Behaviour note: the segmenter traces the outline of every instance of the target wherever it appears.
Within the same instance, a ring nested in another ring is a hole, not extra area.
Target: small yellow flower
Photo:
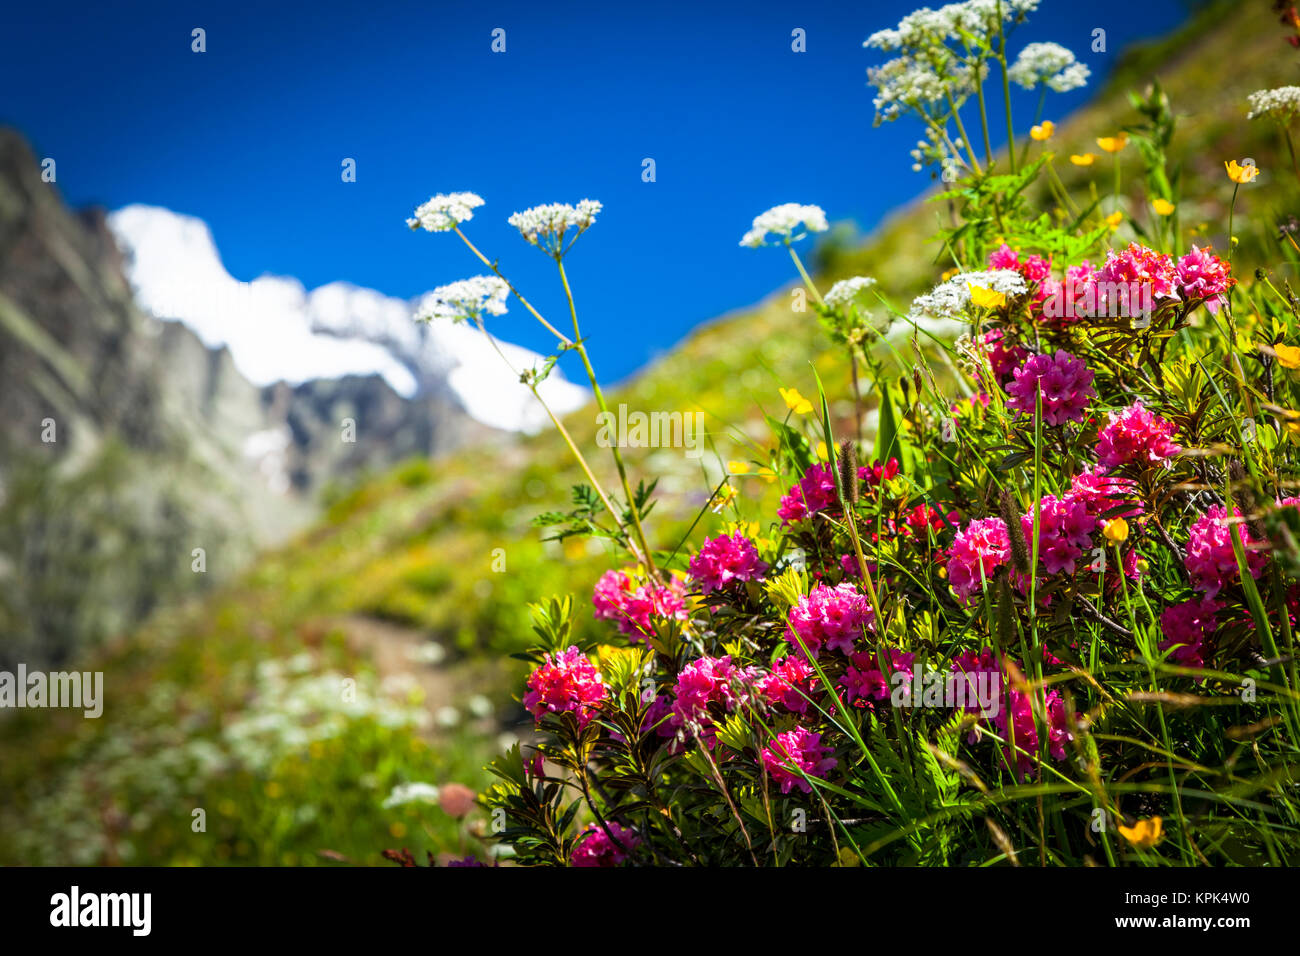
[[[744,461],[733,460],[728,462],[728,472],[733,475],[744,475],[749,473],[751,469],[750,463]]]
[[[812,403],[807,399],[801,395],[797,388],[780,388],[779,391],[788,408],[796,414],[805,414],[810,413],[813,409]]]
[[[1146,574],[1149,570],[1150,566],[1148,560],[1140,556],[1135,563],[1136,570],[1141,574]]]
[[[1096,142],[1099,148],[1109,153],[1115,153],[1121,150],[1127,145],[1128,137],[1126,133],[1120,132],[1114,136],[1097,138]]]
[[[1235,160],[1225,161],[1225,167],[1230,180],[1238,184],[1252,183],[1258,175],[1260,169],[1253,162],[1242,165]]]
[[[715,497],[711,510],[715,513],[720,513],[731,501],[737,497],[737,492],[729,483],[720,489]]]
[[[959,273],[959,268],[954,267],[944,271],[941,275],[941,281],[946,281]]]
[[[1094,153],[1085,153],[1083,154],[1072,154],[1070,157],[1070,162],[1075,165],[1084,167],[1092,165],[1096,158]]]
[[[1113,230],[1118,228],[1123,221],[1124,217],[1122,213],[1118,210],[1106,217],[1106,224]]]
[[[1296,369],[1300,368],[1300,347],[1287,345],[1279,343],[1273,346],[1273,349],[1276,354],[1279,364],[1288,369]]]
[[[1158,815],[1148,819],[1139,819],[1131,828],[1120,824],[1119,831],[1122,836],[1137,848],[1150,849],[1160,842],[1163,837],[1162,820]]]
[[[402,821],[394,821],[389,828],[390,835],[395,839],[401,839],[407,834],[407,826]]]
[[[1032,126],[1030,132],[1032,140],[1039,141],[1044,141],[1050,138],[1054,134],[1055,128],[1053,121],[1045,121],[1041,124]]]
[[[1006,298],[1005,294],[968,283],[972,302],[979,308],[998,308],[1006,305]]]
[[[1152,203],[1152,207],[1156,213],[1162,216],[1170,216],[1175,210],[1175,204],[1163,198],[1156,198]]]
[[[817,457],[819,461],[829,461],[829,454],[825,441],[819,441],[817,448]]]
[[[1114,543],[1121,543],[1127,539],[1129,532],[1129,528],[1127,523],[1123,517],[1117,517],[1104,523],[1102,530],[1103,536],[1108,540]]]
[[[756,476],[769,484],[773,483],[777,480],[778,476],[771,468],[766,466],[761,468],[756,472]]]

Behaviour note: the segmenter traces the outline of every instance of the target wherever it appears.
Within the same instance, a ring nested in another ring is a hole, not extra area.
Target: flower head
[[[561,203],[545,204],[512,214],[507,220],[529,243],[542,249],[555,258],[561,257],[579,236],[594,224],[595,218],[602,208],[601,202],[583,198],[576,206]],[[565,242],[566,234],[571,237],[566,247]]]
[[[1010,298],[1024,294],[1029,290],[1025,280],[1019,272],[1012,269],[1003,268],[974,272],[958,273],[937,286],[929,293],[919,296],[913,301],[909,314],[909,320],[927,326],[936,322],[953,321],[965,321],[973,302],[971,290],[976,289]]]
[[[1068,421],[1082,421],[1088,402],[1095,395],[1092,385],[1094,374],[1081,360],[1063,350],[1059,350],[1053,355],[1032,355],[1013,374],[1013,381],[1006,386],[1008,396],[1007,405],[1024,415],[1033,416],[1040,396],[1043,419],[1049,425],[1061,425]]]
[[[566,650],[546,655],[543,663],[527,679],[528,690],[523,699],[524,705],[539,722],[545,713],[575,713],[580,726],[584,726],[594,717],[594,710],[606,698],[606,690],[601,677],[592,663],[575,645]]]
[[[646,640],[656,633],[651,619],[667,620],[684,620],[687,616],[684,587],[679,577],[671,577],[667,585],[649,577],[642,581],[638,575],[624,571],[608,570],[598,580],[593,593],[593,608],[595,618],[616,621],[620,631],[633,641]]]
[[[787,203],[772,208],[754,218],[751,229],[741,238],[740,245],[755,248],[768,245],[768,235],[774,235],[780,242],[789,243],[804,238],[808,233],[823,232],[829,228],[825,213],[819,206]],[[798,232],[801,228],[807,232]]]
[[[735,582],[746,582],[760,579],[768,567],[758,556],[754,543],[744,536],[739,530],[730,535],[722,535],[705,541],[696,555],[691,558],[689,565],[690,575],[705,595],[724,588]]]
[[[484,204],[484,199],[471,192],[457,192],[448,194],[437,194],[416,208],[413,218],[407,219],[407,224],[412,230],[422,228],[430,232],[450,231],[462,222],[472,219],[474,209]]]
[[[1273,89],[1256,91],[1248,96],[1250,108],[1247,119],[1266,118],[1273,119],[1283,123],[1289,123],[1300,110],[1300,86],[1285,86]]]
[[[949,582],[960,600],[967,603],[982,590],[984,580],[991,581],[997,568],[1007,563],[1011,556],[1007,526],[1001,518],[992,517],[972,521],[957,533],[956,538],[947,553]]]
[[[1240,164],[1235,160],[1225,161],[1225,167],[1230,180],[1237,184],[1245,184],[1253,182],[1259,174],[1259,167],[1253,163]]]
[[[849,312],[856,306],[860,306],[865,295],[878,283],[873,277],[860,276],[837,281],[824,296],[824,301],[827,306],[845,313]]]
[[[1093,164],[1096,158],[1095,154],[1089,152],[1081,154],[1071,154],[1069,158],[1073,165],[1085,167]]]
[[[1214,636],[1217,626],[1216,613],[1223,606],[1212,597],[1207,596],[1167,607],[1161,614],[1161,629],[1165,638],[1159,645],[1161,651],[1172,650],[1170,657],[1175,663],[1188,667],[1201,668],[1205,666],[1206,641]]]
[[[1230,526],[1225,508],[1221,506],[1213,506],[1191,526],[1185,562],[1193,587],[1204,592],[1207,597],[1214,598],[1227,585],[1239,580],[1239,571],[1230,534],[1236,534],[1244,550],[1247,568],[1253,578],[1258,578],[1267,562],[1267,555],[1256,547],[1259,543],[1254,540],[1244,522]],[[1234,508],[1234,515],[1240,518],[1240,511]]]
[[[1180,453],[1182,448],[1170,440],[1176,430],[1173,424],[1145,409],[1140,400],[1125,409],[1110,412],[1108,423],[1100,429],[1097,452],[1099,464],[1109,471],[1131,462],[1136,462],[1144,466],[1163,462]]]
[[[1069,49],[1052,42],[1028,43],[1008,70],[1008,79],[1026,89],[1033,89],[1042,84],[1055,92],[1062,93],[1085,86],[1090,73],[1089,67],[1077,61],[1075,56]]]
[[[447,319],[457,323],[468,321],[480,322],[487,315],[499,316],[507,313],[506,300],[509,294],[509,287],[505,281],[495,276],[476,276],[439,287],[426,295],[417,306],[415,316],[417,320],[426,322]]]
[[[598,823],[589,824],[575,842],[570,858],[570,864],[575,867],[615,867],[624,864],[641,841],[633,828],[626,828],[613,821],[606,821],[609,833]]]
[[[1041,142],[1049,139],[1054,135],[1055,129],[1055,124],[1051,121],[1045,121],[1042,123],[1031,126],[1030,135],[1033,140]]]
[[[1176,267],[1179,295],[1183,300],[1191,302],[1203,300],[1217,307],[1223,295],[1237,282],[1231,275],[1231,264],[1217,257],[1210,249],[1202,249],[1193,244],[1190,251],[1178,260]]]
[[[1128,141],[1128,137],[1126,133],[1120,132],[1114,136],[1097,138],[1096,142],[1099,148],[1109,153],[1116,153],[1126,147]]]
[[[815,513],[828,509],[838,504],[835,476],[828,463],[815,463],[809,467],[804,476],[781,500],[778,509],[778,516],[787,524],[804,519]]]
[[[804,777],[821,778],[838,763],[830,754],[831,748],[821,743],[821,735],[797,727],[791,730],[777,735],[760,753],[761,764],[783,793],[789,793],[792,788],[797,787],[804,793],[811,793],[812,787]]]
[[[805,646],[809,655],[816,659],[823,646],[847,654],[854,652],[854,645],[865,629],[874,629],[875,614],[868,600],[853,584],[845,582],[835,586],[817,585],[808,595],[802,595],[789,613],[789,627],[786,634],[786,640],[801,652]]]

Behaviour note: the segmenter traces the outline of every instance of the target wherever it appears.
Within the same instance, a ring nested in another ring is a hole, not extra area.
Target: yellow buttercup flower
[[[741,475],[748,474],[751,469],[750,463],[743,461],[734,460],[728,462],[728,472],[733,475]]]
[[[757,477],[770,484],[776,481],[779,476],[769,467],[761,467],[756,473]]]
[[[1156,213],[1162,216],[1170,216],[1175,210],[1175,204],[1163,198],[1158,198],[1152,201],[1152,207]]]
[[[1123,517],[1117,517],[1104,523],[1102,530],[1103,536],[1108,540],[1114,543],[1121,543],[1127,539],[1129,532],[1129,528],[1127,523]]]
[[[1300,368],[1300,347],[1287,345],[1279,343],[1273,346],[1278,361],[1284,368],[1291,369],[1296,369]]]
[[[714,502],[711,509],[714,513],[720,513],[731,501],[737,497],[737,491],[729,484],[721,487],[714,499]]]
[[[797,388],[780,388],[779,391],[788,408],[796,414],[805,414],[810,413],[813,409],[812,403],[807,399],[801,395]]]
[[[946,281],[959,273],[959,268],[954,267],[944,271],[941,275],[941,281]]]
[[[1032,139],[1036,141],[1044,141],[1050,138],[1054,134],[1055,128],[1053,121],[1045,121],[1041,124],[1032,126],[1030,133]]]
[[[1072,154],[1069,161],[1076,166],[1088,166],[1092,165],[1096,158],[1094,153],[1085,153],[1083,154]]]
[[[972,302],[979,308],[996,308],[1004,306],[1006,302],[1005,294],[968,283]]]
[[[1128,137],[1126,133],[1120,132],[1114,136],[1097,138],[1096,142],[1099,148],[1109,153],[1115,153],[1121,150],[1127,145]]]
[[[1117,229],[1124,219],[1123,213],[1118,210],[1107,216],[1105,221],[1112,230]]]
[[[829,461],[829,454],[825,441],[819,441],[817,449],[817,457],[819,461]]]
[[[1147,849],[1152,848],[1163,839],[1162,818],[1157,815],[1149,819],[1140,819],[1131,827],[1120,825],[1118,829],[1123,837],[1136,847]]]
[[[1224,161],[1228,176],[1234,183],[1243,184],[1253,182],[1259,174],[1259,167],[1252,162],[1241,166],[1236,160]]]

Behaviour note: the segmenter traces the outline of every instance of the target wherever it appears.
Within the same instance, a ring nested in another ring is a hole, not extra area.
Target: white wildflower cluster
[[[876,110],[875,125],[896,119],[904,108],[928,114],[936,104],[946,103],[949,94],[959,107],[974,91],[974,69],[957,61],[955,57],[933,56],[920,57],[905,55],[867,69],[868,83],[876,88],[877,94],[873,101]],[[984,76],[985,70],[981,68],[980,77]]]
[[[1026,46],[1008,70],[1008,79],[1026,89],[1035,89],[1041,84],[1059,94],[1085,86],[1090,73],[1089,68],[1078,61],[1070,50],[1059,44],[1048,42],[1036,42]]]
[[[957,274],[934,288],[931,292],[917,297],[913,302],[909,314],[909,320],[919,324],[926,324],[936,322],[964,321],[971,304],[971,285],[1011,297],[1027,293],[1027,286],[1023,277],[1015,270],[1002,269],[970,272]]]
[[[835,282],[824,297],[825,304],[833,309],[846,313],[852,308],[860,304],[869,291],[877,285],[877,280],[871,277],[859,276]]]
[[[1250,107],[1248,119],[1253,119],[1265,117],[1287,123],[1300,109],[1300,86],[1286,86],[1268,90],[1261,90],[1249,95],[1248,100]]]
[[[825,213],[819,206],[787,203],[769,209],[753,219],[752,228],[741,238],[740,245],[753,248],[757,248],[768,244],[767,237],[773,234],[786,243],[804,238],[808,233],[823,232],[829,228]],[[795,234],[801,228],[807,231]]]
[[[469,192],[457,192],[436,195],[415,209],[414,218],[407,219],[407,224],[412,230],[422,228],[431,232],[449,231],[462,222],[473,218],[472,210],[484,204],[484,200],[476,194]]]
[[[890,51],[920,47],[966,36],[980,43],[999,28],[999,11],[1003,22],[1020,22],[1038,7],[1040,0],[967,0],[966,2],[950,3],[936,10],[923,8],[905,16],[896,29],[877,31],[864,42],[864,47]]]
[[[912,171],[921,172],[925,165],[933,164],[942,168],[951,163],[964,164],[959,152],[965,146],[964,141],[959,137],[950,140],[933,127],[927,126],[925,139],[918,140],[915,148],[909,152],[913,160]]]
[[[424,322],[448,319],[457,323],[469,320],[477,322],[487,315],[499,316],[507,313],[506,302],[510,287],[500,277],[480,275],[441,286],[426,295],[417,306],[415,319]]]
[[[572,237],[573,241],[595,222],[595,218],[602,208],[601,202],[585,199],[574,205],[558,203],[540,205],[511,215],[508,220],[509,224],[515,227],[528,242],[542,249],[555,257],[561,256],[565,250],[563,243],[566,233],[573,229]]]

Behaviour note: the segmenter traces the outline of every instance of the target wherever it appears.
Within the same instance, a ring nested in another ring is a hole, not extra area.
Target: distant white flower
[[[887,51],[906,49],[917,50],[937,45],[966,33],[980,42],[997,29],[1000,11],[1002,21],[1021,21],[1038,7],[1040,0],[997,0],[966,0],[966,2],[950,3],[936,10],[923,8],[905,16],[896,29],[879,31],[869,36],[862,46]]]
[[[754,218],[751,229],[741,238],[740,245],[755,248],[767,245],[767,237],[771,233],[787,243],[804,238],[809,233],[825,231],[829,228],[825,213],[819,206],[787,203],[772,208]],[[795,234],[800,228],[806,229],[805,233]]]
[[[1300,86],[1285,86],[1269,90],[1261,90],[1249,95],[1248,100],[1251,108],[1247,119],[1266,117],[1285,122],[1290,120],[1300,109]]]
[[[566,251],[564,240],[566,233],[573,229],[571,243],[594,223],[596,215],[602,210],[602,203],[585,198],[575,206],[568,204],[557,203],[540,205],[511,215],[508,220],[509,224],[515,227],[527,241],[557,258]]]
[[[451,283],[438,288],[427,294],[417,307],[415,317],[419,321],[432,321],[446,319],[459,323],[467,320],[478,321],[488,315],[498,316],[507,313],[506,300],[509,293],[509,287],[506,282],[498,277],[481,275]]]
[[[960,273],[937,286],[929,293],[919,296],[913,301],[908,317],[912,322],[955,321],[964,321],[971,303],[970,287],[974,286],[1003,294],[1009,297],[1027,293],[1027,286],[1023,277],[1015,270],[1004,269]]]
[[[877,284],[877,280],[871,277],[860,276],[837,281],[825,295],[824,300],[827,306],[844,311],[859,303],[867,292]]]
[[[449,231],[462,222],[473,218],[472,210],[484,204],[484,200],[476,194],[469,192],[456,192],[449,194],[437,194],[415,209],[414,218],[407,219],[407,224],[412,230],[422,228],[431,232]]]
[[[1075,55],[1066,47],[1050,42],[1039,42],[1026,45],[1008,71],[1008,78],[1025,89],[1034,89],[1040,84],[1044,84],[1055,92],[1062,93],[1085,86],[1090,73],[1089,68],[1076,60]]]
[[[394,787],[390,794],[383,802],[382,807],[386,809],[413,803],[437,803],[439,798],[439,788],[431,784],[420,782],[399,784]]]

